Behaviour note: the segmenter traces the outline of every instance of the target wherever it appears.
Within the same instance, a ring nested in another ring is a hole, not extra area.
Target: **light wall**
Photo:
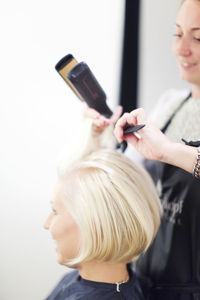
[[[140,36],[140,48],[139,52],[140,56],[139,69],[140,72],[139,77],[139,106],[144,107],[147,112],[151,111],[159,97],[165,90],[172,88],[180,88],[188,86],[184,82],[179,79],[178,70],[172,50],[174,27],[176,17],[181,0],[149,0],[151,1],[141,0],[141,13]]]
[[[108,95],[108,102],[111,108],[115,106],[118,99],[119,77],[121,53],[121,43],[123,28],[124,0],[72,0],[36,0],[32,1],[18,0],[8,0],[1,4],[0,16],[1,38],[0,75],[1,84],[0,95],[1,102],[0,117],[1,144],[0,149],[0,178],[1,182],[0,195],[0,233],[1,237],[0,256],[0,300],[30,300],[43,299],[53,287],[66,270],[57,264],[56,259],[55,246],[48,233],[42,227],[45,219],[50,210],[50,201],[56,177],[56,169],[57,161],[60,151],[71,139],[80,125],[83,106],[56,72],[54,67],[58,59],[71,52],[78,61],[86,61]]]

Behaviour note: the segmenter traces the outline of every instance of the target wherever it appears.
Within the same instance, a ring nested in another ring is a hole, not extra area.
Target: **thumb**
[[[121,115],[122,114],[122,110],[123,110],[122,106],[117,106],[115,109],[113,114],[110,119],[111,123],[115,124]]]

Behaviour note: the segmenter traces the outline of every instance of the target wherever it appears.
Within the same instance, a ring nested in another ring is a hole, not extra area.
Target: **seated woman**
[[[161,206],[152,181],[146,171],[138,167],[124,155],[116,151],[107,149],[96,150],[97,144],[94,136],[89,129],[89,138],[85,138],[85,127],[82,127],[81,137],[88,142],[84,145],[77,138],[78,144],[74,147],[79,149],[79,154],[70,159],[70,163],[63,165],[59,172],[59,176],[52,203],[52,211],[45,223],[45,228],[49,230],[56,244],[57,257],[59,263],[76,270],[66,274],[45,300],[102,300],[106,299],[145,300],[135,273],[127,267],[127,264],[137,259],[141,253],[145,252],[152,242],[160,224]],[[88,128],[92,127],[91,122]]]

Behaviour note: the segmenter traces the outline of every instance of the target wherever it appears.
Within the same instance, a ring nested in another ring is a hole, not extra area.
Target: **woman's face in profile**
[[[180,71],[180,75],[182,79],[196,85],[200,86],[200,1],[196,0],[186,0],[180,8],[176,22],[175,34],[175,38],[173,48],[179,65]]]
[[[52,210],[47,219],[44,225],[44,228],[49,230],[53,239],[56,244],[57,259],[60,264],[65,264],[67,260],[74,258],[77,256],[80,245],[81,237],[80,231],[78,226],[71,215],[61,198],[62,192],[61,185],[57,184],[54,194],[52,204]]]

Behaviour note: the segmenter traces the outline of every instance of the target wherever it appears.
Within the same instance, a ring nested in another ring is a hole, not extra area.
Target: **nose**
[[[190,56],[191,54],[191,48],[189,39],[185,37],[182,37],[179,41],[178,43],[177,50],[178,55],[185,57]]]
[[[50,214],[45,221],[43,227],[44,229],[49,230],[50,225],[51,223],[52,217],[52,213],[50,213]]]

